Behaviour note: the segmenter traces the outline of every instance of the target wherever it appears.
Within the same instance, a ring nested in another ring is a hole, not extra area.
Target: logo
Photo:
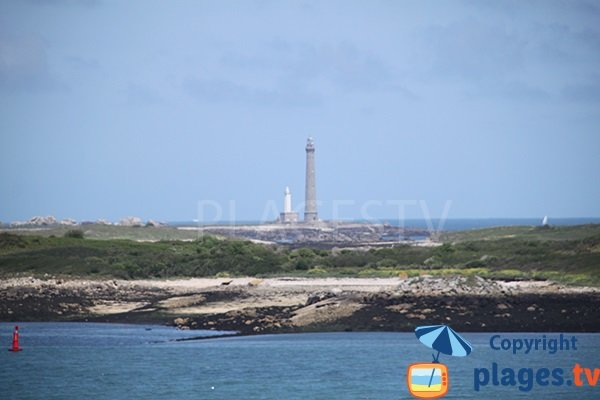
[[[490,349],[497,352],[504,351],[518,358],[519,368],[509,365],[503,365],[493,361],[489,368],[484,366],[474,368],[473,384],[476,392],[485,391],[486,387],[493,386],[501,386],[507,389],[514,388],[521,392],[531,392],[536,386],[550,388],[567,386],[579,391],[579,388],[595,388],[600,380],[600,368],[584,366],[575,360],[571,367],[559,366],[555,365],[552,357],[545,358],[546,363],[527,363],[522,357],[531,356],[537,353],[554,355],[560,352],[576,352],[580,350],[577,336],[562,334],[514,334],[509,338],[497,333],[491,336],[489,342]]]
[[[440,353],[452,356],[463,357],[469,355],[472,351],[472,345],[463,338],[451,328],[445,325],[416,327],[415,333],[418,339],[426,346],[437,351],[437,355],[432,354],[434,360],[429,363],[416,363],[409,365],[407,372],[407,384],[409,391],[414,398],[425,399],[441,398],[445,396],[450,388],[448,366],[439,362]]]
[[[448,369],[446,365],[439,363],[415,363],[408,366],[407,381],[409,391],[414,397],[427,399],[444,397],[448,391]]]

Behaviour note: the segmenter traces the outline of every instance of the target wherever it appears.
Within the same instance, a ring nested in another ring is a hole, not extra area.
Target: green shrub
[[[397,261],[393,259],[389,258],[385,258],[380,261],[379,260],[376,264],[377,267],[387,268],[394,267],[397,265]]]
[[[64,237],[69,238],[83,239],[84,238],[84,234],[83,230],[77,229],[71,229],[73,230],[68,230],[64,235]]]
[[[328,272],[326,269],[319,267],[314,267],[308,270],[308,274],[313,275],[320,276],[324,276],[328,274]]]
[[[470,268],[480,268],[485,266],[486,264],[485,262],[480,259],[476,259],[478,260],[473,260],[466,263],[465,262],[465,267]]]
[[[0,248],[11,248],[16,247],[21,248],[25,248],[27,243],[21,236],[8,233],[9,232],[2,232],[0,235]]]
[[[308,270],[310,266],[310,262],[307,260],[303,258],[301,258],[297,260],[295,264],[295,269],[298,270]]]

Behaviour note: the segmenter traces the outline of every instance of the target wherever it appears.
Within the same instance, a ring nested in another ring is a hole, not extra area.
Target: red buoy
[[[17,352],[22,351],[22,348],[19,347],[19,337],[18,326],[15,326],[15,328],[13,334],[12,348],[9,349],[9,351],[13,352]]]

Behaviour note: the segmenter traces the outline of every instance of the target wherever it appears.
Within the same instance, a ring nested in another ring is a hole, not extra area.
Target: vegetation
[[[68,231],[63,235],[66,237],[72,238],[83,239],[84,237],[84,231],[79,229],[73,229]]]
[[[75,229],[83,231],[85,238],[106,240],[119,239],[127,239],[141,241],[174,240],[195,240],[200,236],[196,230],[185,230],[170,226],[159,227],[141,226],[123,226],[96,224],[84,224],[79,226]],[[39,229],[26,229],[12,228],[9,232],[21,235],[42,236],[46,237],[55,236],[64,236],[75,227],[70,226],[56,225]]]
[[[458,242],[483,240],[506,239],[514,238],[532,240],[568,240],[583,239],[600,234],[600,225],[596,224],[588,224],[584,225],[560,226],[538,226],[534,227],[528,226],[515,226],[497,227],[456,231],[447,231],[442,233],[440,240],[447,242]]]
[[[307,248],[294,249],[278,246],[266,246],[246,241],[203,236],[191,241],[169,240],[146,242],[121,239],[94,240],[86,233],[69,231],[60,236],[43,236],[0,233],[0,274],[96,276],[111,278],[165,278],[187,276],[356,276],[373,277],[433,275],[440,276],[461,274],[503,279],[549,279],[576,284],[600,285],[600,225],[585,225],[576,227],[536,228],[525,227],[488,229],[446,233],[442,235],[443,245],[435,247],[403,246],[365,250],[322,250]]]

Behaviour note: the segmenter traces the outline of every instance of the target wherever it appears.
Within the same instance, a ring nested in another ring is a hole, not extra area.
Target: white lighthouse
[[[298,213],[292,212],[292,201],[290,188],[286,186],[284,193],[284,212],[280,213],[279,222],[288,224],[290,223],[294,223],[298,222],[299,216],[298,218]]]
[[[284,192],[284,213],[291,213],[292,211],[291,193],[289,188],[287,185]]]

